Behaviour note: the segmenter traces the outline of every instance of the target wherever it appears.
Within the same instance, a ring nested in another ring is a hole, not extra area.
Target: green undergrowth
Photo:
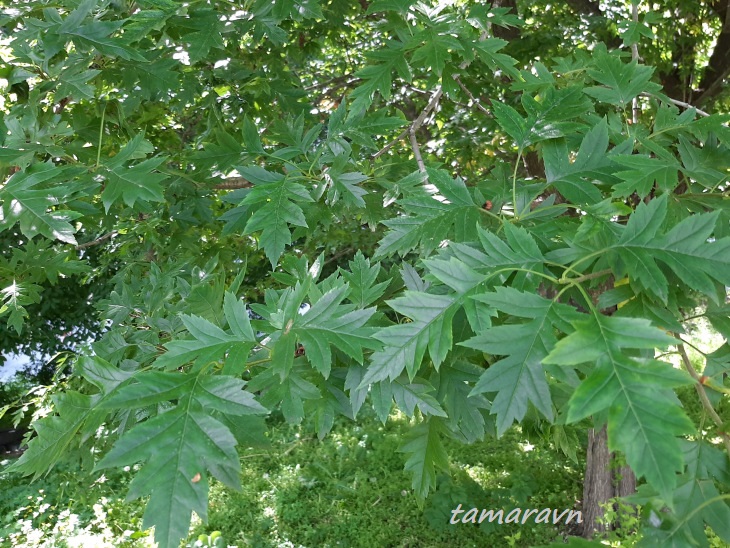
[[[581,488],[581,468],[533,435],[529,441],[519,430],[511,430],[501,438],[470,445],[447,440],[447,450],[451,456],[451,477],[439,475],[437,490],[420,509],[411,490],[411,478],[403,469],[405,456],[398,451],[408,420],[395,416],[384,426],[373,417],[359,420],[357,426],[343,418],[326,438],[320,441],[303,428],[285,425],[273,417],[268,446],[241,450],[243,472],[241,493],[213,483],[207,524],[194,520],[187,545],[207,545],[197,538],[219,531],[220,539],[209,545],[267,547],[350,547],[533,546],[561,537],[566,526],[528,522],[524,525],[448,524],[452,509],[461,503],[463,508],[541,508],[573,509]],[[142,531],[143,504],[139,501],[128,503],[122,501],[132,477],[132,470],[107,471],[103,476],[85,473],[70,463],[35,482],[0,472],[0,546],[59,546],[132,547],[153,545],[150,531]]]
[[[510,546],[509,537],[519,533],[516,546],[531,546],[558,537],[562,531],[551,525],[528,523],[522,526],[489,524],[448,524],[452,511],[460,502],[463,508],[572,508],[581,490],[581,471],[575,464],[537,440],[530,444],[518,430],[512,430],[501,439],[471,445],[449,442],[447,449],[452,458],[451,477],[439,476],[437,490],[420,510],[410,489],[411,479],[403,470],[404,457],[398,450],[407,425],[407,420],[396,418],[384,426],[372,418],[355,427],[343,421],[328,437],[321,441],[301,433],[299,428],[282,425],[274,430],[272,443],[286,447],[281,454],[253,449],[241,453],[244,462],[243,491],[236,493],[216,485],[212,490],[208,525],[195,528],[196,533],[220,531],[227,544],[258,547],[289,546],[415,547],[462,546]]]

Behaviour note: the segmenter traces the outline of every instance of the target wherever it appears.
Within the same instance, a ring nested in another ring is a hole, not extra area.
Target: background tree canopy
[[[129,498],[149,497],[144,520],[161,546],[174,546],[187,534],[192,511],[205,518],[210,477],[236,489],[241,479],[237,447],[273,410],[325,437],[339,414],[354,419],[366,404],[385,422],[394,405],[414,422],[402,449],[420,501],[433,489],[437,470],[448,469],[445,436],[471,443],[527,420],[555,436],[556,446],[570,452],[570,434],[591,427],[591,441],[625,461],[624,477],[636,475],[644,538],[649,546],[706,545],[705,526],[730,543],[728,400],[730,248],[728,92],[725,82],[730,70],[730,9],[727,3],[677,0],[659,4],[620,2],[448,2],[313,0],[190,1],[152,0],[33,0],[6,4],[1,17],[0,109],[0,350],[75,351],[73,371],[42,403],[52,410],[33,424],[35,435],[13,470],[37,478],[68,454],[80,454],[98,469],[144,463],[130,485]],[[726,341],[696,370],[687,358],[685,321],[705,315]],[[674,391],[693,384],[705,411],[700,425],[689,419]],[[600,471],[588,469],[586,501],[603,496],[592,488]],[[680,356],[683,369],[655,357],[666,348]]]

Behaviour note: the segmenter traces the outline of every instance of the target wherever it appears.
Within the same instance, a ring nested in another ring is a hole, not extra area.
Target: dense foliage
[[[681,546],[706,543],[705,524],[729,543],[727,400],[730,357],[726,341],[696,372],[684,348],[686,319],[704,314],[726,340],[730,332],[726,287],[730,285],[730,220],[727,197],[730,137],[726,115],[708,115],[657,82],[657,73],[704,84],[700,100],[722,106],[722,67],[704,33],[718,24],[688,19],[683,29],[695,37],[693,51],[670,61],[657,22],[672,15],[618,4],[600,12],[604,27],[540,2],[521,13],[529,24],[537,14],[562,21],[550,39],[504,8],[476,2],[261,0],[240,1],[68,0],[52,3],[16,2],[1,17],[4,90],[0,127],[0,233],[9,246],[0,253],[1,315],[20,336],[56,287],[85,286],[67,301],[97,306],[99,323],[71,322],[79,342],[96,330],[96,340],[79,349],[73,372],[43,402],[28,449],[12,469],[37,478],[68,454],[80,454],[100,470],[142,464],[129,486],[129,499],[149,496],[144,518],[161,546],[174,546],[187,535],[192,511],[205,519],[210,478],[238,489],[241,475],[237,447],[262,428],[264,415],[278,409],[289,423],[306,422],[322,438],[339,414],[355,419],[366,402],[384,423],[395,406],[414,421],[401,447],[417,498],[425,498],[448,463],[444,437],[472,443],[528,420],[548,432],[565,452],[575,451],[575,428],[607,425],[609,448],[622,454],[643,483],[634,501],[641,505],[646,545]],[[701,421],[690,421],[674,390],[693,384],[704,407]],[[655,356],[667,347],[680,354],[683,370]],[[694,81],[685,72],[702,60],[708,68]],[[679,1],[675,13],[694,12]]]

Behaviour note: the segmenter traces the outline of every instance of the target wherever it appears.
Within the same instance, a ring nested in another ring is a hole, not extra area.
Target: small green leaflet
[[[216,168],[221,171],[226,171],[239,162],[244,151],[240,143],[235,137],[220,129],[215,132],[216,143],[206,143],[204,150],[197,152],[194,157],[197,165],[202,169],[209,169]]]
[[[189,43],[187,50],[191,63],[197,63],[207,57],[211,48],[223,50],[225,47],[219,26],[218,18],[215,17],[211,18],[206,18],[202,24],[204,28],[198,31],[184,35],[184,39]],[[193,18],[194,23],[197,20]]]
[[[255,401],[252,394],[243,390],[244,381],[231,377],[149,371],[135,374],[135,382],[120,389],[103,404],[107,408],[136,408],[177,399],[177,406],[136,426],[117,441],[109,452],[97,465],[97,469],[130,465],[141,461],[145,463],[130,484],[127,500],[149,495],[144,517],[144,527],[155,526],[155,540],[163,546],[176,546],[188,533],[192,510],[205,521],[207,514],[208,474],[212,475],[231,488],[240,489],[240,460],[235,448],[237,440],[226,426],[211,416],[211,409],[229,416],[266,414],[267,410]]]
[[[605,117],[600,122],[588,131],[582,141],[575,161],[571,163],[569,159],[569,150],[564,139],[552,139],[543,144],[543,156],[548,184],[553,184],[558,191],[571,202],[575,204],[594,204],[602,201],[602,195],[600,191],[593,183],[593,172],[611,164],[607,157],[607,150],[609,143],[608,127]]]
[[[456,310],[453,297],[406,291],[403,297],[387,302],[391,307],[399,313],[414,319],[413,321],[387,327],[377,332],[374,336],[385,345],[384,349],[373,353],[370,359],[370,364],[360,384],[361,387],[389,378],[394,381],[406,369],[410,378],[415,377],[427,349],[436,368],[444,360],[452,345],[451,321]]]
[[[614,185],[613,197],[627,197],[635,192],[642,199],[650,193],[655,183],[659,189],[665,192],[671,191],[678,185],[678,172],[681,167],[675,159],[655,158],[644,155],[617,155],[612,157],[612,160],[620,165],[630,169],[620,171],[615,174],[625,182]]]
[[[200,367],[223,359],[230,353],[234,353],[236,357],[247,357],[257,342],[253,332],[245,305],[230,292],[226,292],[224,300],[224,312],[231,334],[207,320],[198,316],[188,315],[181,315],[181,319],[187,330],[195,338],[191,340],[175,340],[164,344],[167,351],[155,360],[155,366],[168,370],[177,368],[194,361]]]
[[[419,35],[418,38],[424,41],[424,44],[413,52],[412,62],[416,63],[428,70],[432,70],[435,74],[440,76],[447,62],[451,57],[450,51],[461,51],[463,48],[458,39],[446,33],[454,32],[450,24],[443,24],[439,26],[443,30],[443,34],[439,32],[438,28],[432,28],[424,32],[424,36]]]
[[[680,485],[675,494],[674,518],[688,517],[681,528],[688,531],[681,531],[691,538],[701,538],[705,530],[705,522],[725,543],[730,543],[730,507],[725,500],[721,499],[715,483],[727,484],[730,479],[727,456],[721,450],[704,440],[684,441],[684,458],[687,465],[687,471],[679,480]],[[708,502],[708,512],[693,513],[693,510]]]
[[[299,203],[304,202],[313,202],[314,200],[303,186],[282,175],[266,172],[272,182],[258,182],[247,176],[255,185],[251,191],[242,201],[242,205],[256,205],[256,210],[246,224],[244,234],[249,234],[260,231],[259,242],[259,247],[263,249],[273,268],[287,245],[291,244],[291,235],[289,225],[304,227],[308,226]]]
[[[717,297],[714,281],[730,286],[730,238],[724,238],[711,242],[707,241],[714,232],[719,211],[711,214],[695,214],[681,221],[664,234],[659,233],[667,212],[667,193],[645,205],[642,201],[631,216],[618,242],[611,247],[609,256],[617,279],[627,276],[644,291],[654,295],[666,303],[668,296],[668,280],[657,263],[661,263],[672,271],[691,288],[701,292],[715,301]]]
[[[0,317],[8,313],[7,324],[12,327],[19,335],[22,331],[24,319],[28,317],[28,313],[25,307],[27,305],[40,302],[42,287],[36,284],[14,281],[7,287],[0,289]]]
[[[364,208],[366,204],[363,198],[367,193],[367,190],[357,185],[367,180],[369,178],[360,172],[344,172],[348,165],[349,156],[342,154],[337,157],[330,168],[323,173],[324,179],[327,185],[327,204],[332,205],[341,202],[350,207],[357,207]]]
[[[0,229],[5,229],[17,223],[25,237],[32,238],[38,234],[52,240],[56,240],[75,245],[77,244],[74,234],[76,230],[69,222],[80,215],[71,210],[51,209],[68,200],[69,187],[60,180],[69,172],[69,168],[57,168],[50,162],[42,164],[37,164],[25,171],[14,173],[0,189]],[[57,181],[52,187],[40,189],[35,188],[43,182]]]
[[[295,363],[283,380],[274,367],[269,367],[254,377],[248,385],[248,389],[253,392],[261,392],[260,401],[264,406],[272,409],[280,405],[283,414],[288,423],[299,424],[304,417],[304,402],[310,400],[318,400],[322,398],[320,390],[311,382],[304,377],[312,372],[311,367],[304,367]]]
[[[521,422],[528,410],[528,403],[532,403],[548,420],[553,421],[553,413],[550,392],[542,362],[557,342],[555,334],[556,328],[566,330],[568,319],[575,319],[579,314],[572,308],[534,294],[522,292],[509,287],[499,287],[492,293],[478,295],[473,298],[487,304],[513,317],[526,318],[532,320],[525,323],[512,323],[491,328],[473,338],[459,344],[491,354],[506,356],[487,368],[470,394],[496,393],[491,406],[491,414],[497,415],[497,434],[501,436],[515,421]]]
[[[416,376],[411,383],[402,377],[391,384],[393,396],[399,409],[406,413],[407,416],[413,417],[417,406],[423,415],[432,415],[446,418],[447,416],[439,403],[434,396],[435,390],[433,386],[425,380]]]
[[[436,488],[436,470],[448,470],[448,456],[441,440],[441,434],[445,429],[441,418],[431,416],[409,431],[405,441],[399,451],[409,455],[405,465],[405,470],[411,472],[413,476],[412,484],[417,500],[421,505],[431,489]]]
[[[370,261],[358,250],[353,260],[349,262],[350,272],[340,269],[340,273],[350,286],[350,292],[347,299],[359,308],[364,308],[374,302],[382,296],[390,282],[389,280],[375,284],[382,265],[378,263],[371,266]]]
[[[625,65],[616,54],[608,54],[604,51],[597,51],[594,56],[594,68],[588,68],[587,74],[604,86],[587,87],[584,92],[600,101],[625,107],[630,104],[633,98],[644,92],[651,92],[660,90],[661,86],[650,82],[654,69],[651,67],[640,65],[635,60]]]
[[[385,100],[390,97],[392,84],[392,73],[395,69],[401,78],[407,81],[412,79],[411,70],[404,55],[403,44],[392,40],[385,49],[367,53],[367,57],[377,63],[369,65],[354,74],[364,82],[354,89],[350,95],[353,100],[350,110],[355,114],[366,110],[371,106],[375,93],[379,92]]]
[[[349,289],[346,285],[329,291],[313,304],[308,311],[294,320],[291,331],[303,344],[308,359],[312,364],[325,378],[329,376],[332,364],[331,347],[339,349],[362,365],[363,359],[363,348],[377,348],[381,346],[371,339],[373,330],[365,325],[377,309],[373,308],[353,310],[354,306],[341,304],[345,298]]]
[[[470,396],[472,386],[477,380],[484,369],[466,361],[459,360],[451,363],[442,365],[438,373],[432,374],[431,379],[437,379],[438,393],[437,400],[442,402],[448,416],[446,424],[450,432],[466,443],[472,443],[483,438],[485,434],[485,419],[483,414],[484,410],[489,410],[490,404],[483,395]]]
[[[163,187],[159,184],[168,177],[160,173],[154,173],[154,170],[166,161],[165,157],[160,157],[147,160],[133,166],[125,166],[117,165],[106,171],[107,181],[101,196],[106,212],[110,210],[111,206],[121,198],[125,204],[131,207],[138,201],[145,202],[164,202]]]
[[[627,350],[664,348],[677,342],[645,319],[614,317],[595,314],[588,319],[572,322],[575,331],[557,343],[542,363],[569,366],[592,364],[592,370],[569,399],[567,420],[571,423],[603,411],[608,411],[608,433],[609,449],[622,451],[631,467],[639,477],[645,477],[650,485],[658,490],[665,501],[671,501],[677,478],[676,473],[681,471],[683,464],[677,436],[691,432],[694,426],[676,400],[669,389],[691,383],[688,375],[666,363],[651,359],[632,357]]]
[[[472,45],[477,55],[491,70],[496,71],[500,70],[518,80],[520,73],[514,66],[517,62],[515,59],[508,55],[500,52],[507,43],[507,41],[494,37],[490,37],[483,40],[475,41]],[[490,23],[494,24],[492,19],[490,17]],[[484,6],[474,6],[478,8]]]
[[[78,66],[67,69],[60,75],[59,84],[56,90],[56,94],[60,97],[71,97],[77,100],[93,98],[96,90],[95,86],[87,82],[102,72],[99,70],[86,70],[80,71]]]
[[[713,189],[728,179],[728,169],[730,165],[727,158],[727,149],[707,142],[702,148],[693,146],[686,137],[680,134],[678,148],[686,174],[708,189]]]
[[[62,24],[58,25],[53,34],[57,33],[62,37],[68,36],[73,40],[77,47],[81,45],[82,49],[92,48],[104,55],[142,62],[148,61],[137,50],[125,42],[123,38],[115,38],[109,37],[123,25],[125,21],[102,21],[94,18],[90,18],[91,12],[96,6],[97,0],[85,0],[63,20]]]
[[[375,258],[387,256],[397,252],[402,255],[420,246],[423,253],[427,255],[443,241],[451,237],[458,241],[472,241],[476,235],[475,228],[480,219],[480,206],[474,200],[461,178],[452,179],[446,171],[427,168],[429,180],[439,192],[432,196],[404,198],[398,202],[409,215],[405,217],[397,217],[383,222],[390,230],[380,242]]]

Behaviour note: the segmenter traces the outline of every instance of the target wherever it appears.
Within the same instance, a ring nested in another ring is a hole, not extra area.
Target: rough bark
[[[589,430],[582,510],[583,524],[582,537],[590,538],[607,530],[607,526],[598,520],[604,515],[601,505],[616,497],[624,497],[636,492],[636,478],[629,466],[615,466],[616,454],[609,453],[606,426],[597,432],[593,429]],[[615,522],[611,527],[620,525]]]
[[[615,496],[610,466],[611,462],[607,439],[606,426],[597,432],[593,429],[589,430],[587,457],[582,510],[583,524],[583,537],[590,538],[596,532],[605,532],[605,526],[597,520],[604,515],[600,505]]]

